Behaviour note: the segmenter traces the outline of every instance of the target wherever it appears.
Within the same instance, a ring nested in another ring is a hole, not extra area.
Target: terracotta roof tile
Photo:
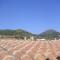
[[[52,60],[56,60],[57,57],[60,56],[60,40],[44,41],[40,40],[41,41],[26,41],[12,40],[0,40],[0,60],[48,60],[48,59]]]

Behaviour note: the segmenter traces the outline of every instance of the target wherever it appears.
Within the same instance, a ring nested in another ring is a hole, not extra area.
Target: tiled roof
[[[48,41],[44,40],[43,42],[43,40],[37,41],[22,41],[16,40],[12,40],[8,39],[10,40],[6,39],[8,40],[2,40],[1,38],[0,43],[0,60],[50,60],[48,59],[52,60],[56,60],[57,57],[60,56],[60,40],[54,40]]]

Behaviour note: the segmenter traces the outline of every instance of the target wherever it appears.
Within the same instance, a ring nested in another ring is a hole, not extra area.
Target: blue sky
[[[60,31],[60,0],[0,0],[0,29],[20,29],[18,28],[26,30],[33,33],[37,33],[37,34],[42,32],[48,29],[54,29],[58,31]]]

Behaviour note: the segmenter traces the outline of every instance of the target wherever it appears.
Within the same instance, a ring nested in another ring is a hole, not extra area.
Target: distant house
[[[34,40],[34,37],[32,36],[29,38],[32,40]]]
[[[45,39],[36,39],[39,40],[47,40]]]

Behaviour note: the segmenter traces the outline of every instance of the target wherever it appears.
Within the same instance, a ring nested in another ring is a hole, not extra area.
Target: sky
[[[49,29],[54,29],[58,31],[60,31],[60,0],[0,0],[0,29],[22,29],[30,32],[35,33],[37,34]]]

